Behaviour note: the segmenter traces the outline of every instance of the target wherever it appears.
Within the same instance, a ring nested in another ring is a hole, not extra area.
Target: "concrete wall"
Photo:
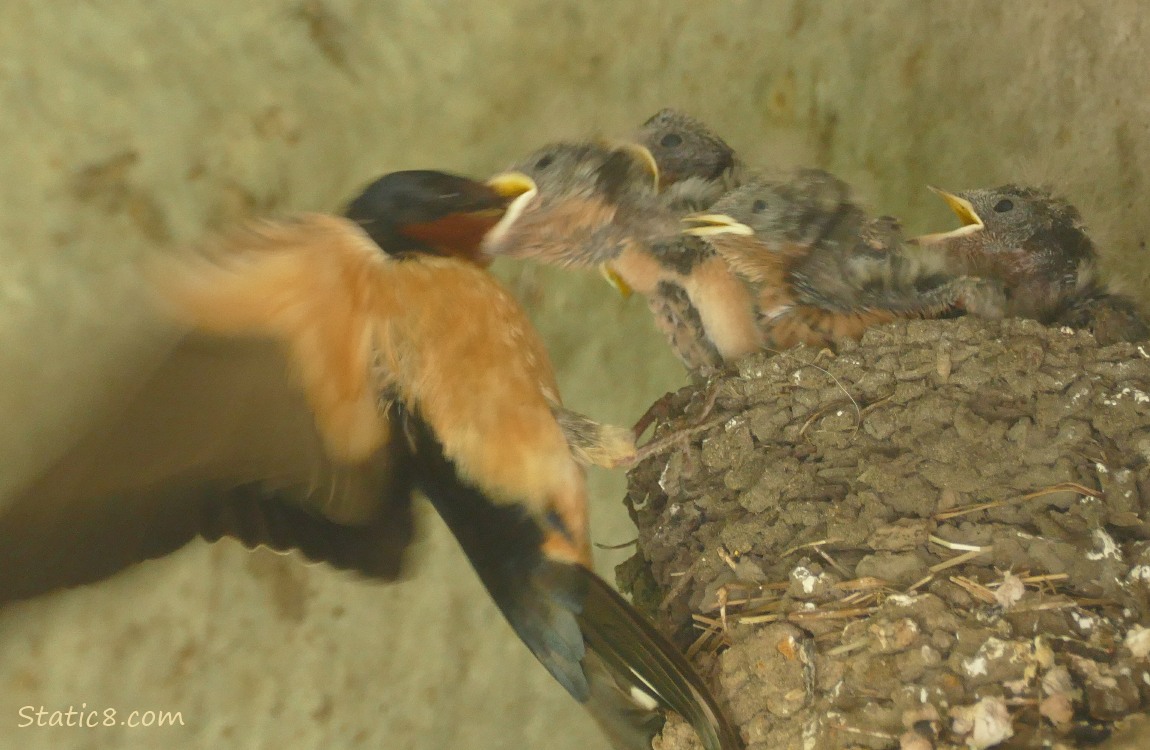
[[[0,12],[0,446],[0,494],[47,459],[73,431],[135,329],[116,268],[143,251],[200,237],[206,229],[248,213],[333,208],[377,172],[423,165],[483,175],[555,136],[626,133],[662,105],[682,106],[706,118],[754,163],[817,163],[858,182],[877,209],[905,216],[913,230],[954,225],[925,183],[958,188],[1017,179],[1054,182],[1079,202],[1102,243],[1105,267],[1138,294],[1150,277],[1150,215],[1143,209],[1150,153],[1150,23],[1139,0],[787,2],[464,2],[460,0],[203,0],[197,3],[103,0],[69,4],[8,0]],[[389,588],[370,585],[286,558],[248,554],[230,545],[196,546],[97,586],[0,612],[0,746],[30,748],[496,748],[597,746],[596,731],[512,636],[439,526],[430,518],[413,580]],[[551,345],[569,403],[596,416],[627,424],[656,396],[684,379],[636,300],[620,301],[602,281],[507,266],[499,269],[521,294]],[[183,728],[20,728],[22,705],[62,710],[83,703],[97,709],[182,711]],[[620,508],[621,476],[594,475],[596,536],[604,543],[624,542],[632,533]],[[602,555],[605,573],[624,552]]]

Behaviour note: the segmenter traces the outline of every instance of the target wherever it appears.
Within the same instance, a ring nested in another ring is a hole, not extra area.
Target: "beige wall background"
[[[419,166],[486,174],[538,144],[566,135],[626,133],[663,105],[678,105],[706,118],[755,164],[821,164],[856,182],[878,210],[904,216],[913,231],[954,225],[925,184],[957,188],[1015,180],[1052,182],[1080,203],[1099,240],[1105,268],[1141,296],[1150,277],[1150,214],[1144,209],[1150,153],[1150,21],[1140,0],[1020,2],[945,0],[662,2],[380,0],[93,0],[68,4],[7,0],[0,12],[0,440],[0,495],[45,461],[77,430],[102,381],[139,332],[117,271],[134,255],[184,241],[246,213],[333,209],[378,172]],[[197,545],[108,582],[0,611],[0,747],[70,748],[582,748],[602,745],[592,725],[515,640],[434,518],[430,518],[411,581],[384,588],[274,555],[248,554],[231,545]],[[641,300],[621,301],[598,279],[506,266],[499,269],[519,293],[551,345],[569,404],[601,418],[628,424],[684,375],[653,331]],[[181,711],[185,726],[158,728],[21,728],[20,707],[81,707]],[[621,504],[622,476],[594,475],[596,537],[608,545],[632,538]],[[627,555],[624,551],[602,554],[602,572]]]

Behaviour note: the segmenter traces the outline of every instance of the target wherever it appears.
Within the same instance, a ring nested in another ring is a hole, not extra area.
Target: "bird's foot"
[[[675,428],[657,438],[653,438],[637,448],[631,465],[636,465],[647,459],[676,448],[687,451],[693,436],[726,422],[727,416],[709,418],[715,407],[721,388],[711,386],[699,414],[691,419],[689,424]],[[636,426],[636,437],[642,434],[638,427],[645,429],[656,418],[666,419],[672,394],[667,394],[656,402],[644,415]]]

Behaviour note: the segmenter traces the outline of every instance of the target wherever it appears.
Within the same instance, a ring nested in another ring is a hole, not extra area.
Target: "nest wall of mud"
[[[620,584],[685,647],[714,683],[751,750],[797,748],[1088,747],[1107,739],[1115,723],[1145,708],[1150,694],[1150,525],[1144,520],[1150,499],[1150,360],[1147,347],[1123,344],[1100,348],[1089,334],[1022,321],[961,321],[915,321],[877,328],[836,355],[802,349],[744,360],[737,371],[672,395],[657,437],[682,429],[682,447],[645,461],[630,474],[627,501],[639,529],[639,554],[618,568]],[[656,748],[692,747],[690,732],[671,721]]]

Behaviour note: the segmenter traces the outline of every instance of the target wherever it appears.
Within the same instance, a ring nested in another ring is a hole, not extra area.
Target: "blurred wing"
[[[108,405],[80,441],[30,483],[0,503],[0,603],[104,578],[138,561],[171,553],[202,532],[210,539],[231,534],[250,546],[265,544],[277,549],[301,548],[306,555],[388,578],[397,577],[412,530],[409,486],[396,461],[386,424],[381,439],[363,458],[336,460],[318,429],[313,412],[279,345],[267,340],[190,335],[181,338],[159,364],[125,362],[121,399]],[[373,400],[367,402],[374,418],[379,408]]]

